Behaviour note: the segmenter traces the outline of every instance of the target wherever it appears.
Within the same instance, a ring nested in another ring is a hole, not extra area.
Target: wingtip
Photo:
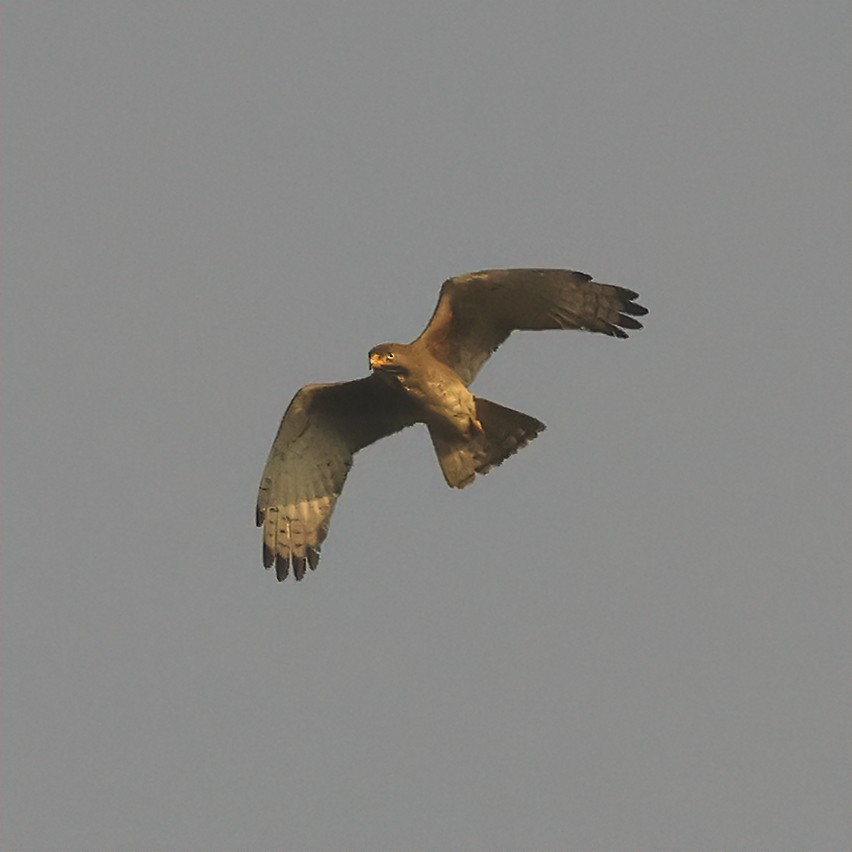
[[[288,575],[289,567],[289,559],[280,554],[276,554],[275,561],[276,577],[279,582],[285,580]]]
[[[625,329],[636,330],[642,329],[643,327],[642,323],[637,320],[632,316],[621,313],[618,320],[620,326]]]
[[[633,301],[625,301],[618,310],[618,318],[612,326],[610,333],[614,336],[621,339],[627,339],[629,336],[625,330],[636,331],[641,330],[644,326],[636,317],[647,315],[648,309],[641,305]],[[626,295],[632,300],[639,296],[632,291],[626,291]]]
[[[304,578],[306,571],[306,561],[305,557],[299,556],[292,554],[291,559],[295,581],[300,581]]]
[[[307,556],[308,564],[311,570],[316,570],[319,561],[320,555],[318,548],[308,547],[307,550]]]
[[[647,314],[648,310],[645,306],[640,304],[635,300],[639,298],[639,294],[631,290],[624,293],[624,303],[620,309],[622,313],[637,316],[643,316]]]

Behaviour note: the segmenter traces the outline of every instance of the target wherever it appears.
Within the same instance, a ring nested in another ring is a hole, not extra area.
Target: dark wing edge
[[[437,306],[428,324],[418,339],[433,355],[449,365],[469,384],[491,355],[513,330],[582,329],[627,339],[627,331],[642,329],[642,324],[635,318],[648,313],[647,309],[635,301],[638,297],[637,292],[615,285],[595,282],[586,273],[557,269],[490,269],[454,277],[444,282]]]
[[[297,581],[305,576],[306,568],[317,569],[321,546],[327,535],[330,519],[356,453],[360,449],[415,422],[414,413],[405,397],[394,393],[376,375],[350,382],[305,386],[294,396],[285,413],[262,474],[256,509],[256,525],[263,528],[263,564],[268,569],[274,565],[279,582],[287,577],[291,566]]]

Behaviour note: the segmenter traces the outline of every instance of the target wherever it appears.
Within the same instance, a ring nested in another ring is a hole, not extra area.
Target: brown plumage
[[[410,344],[381,344],[370,351],[371,376],[353,381],[302,387],[288,406],[264,469],[257,501],[256,523],[263,528],[263,563],[268,569],[274,564],[279,581],[285,579],[291,566],[297,581],[316,566],[333,510],[357,450],[419,421],[427,425],[444,477],[450,487],[462,488],[524,446],[546,427],[537,419],[473,395],[467,389],[490,356],[513,330],[584,329],[623,338],[643,325],[635,318],[648,312],[635,301],[637,293],[614,285],[595,283],[585,273],[548,269],[497,269],[457,276],[444,282],[435,312],[421,335]]]

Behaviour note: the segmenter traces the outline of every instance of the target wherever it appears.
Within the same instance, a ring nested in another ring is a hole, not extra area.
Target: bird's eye
[[[388,352],[386,358],[387,356],[387,360],[394,360],[395,356],[396,355],[392,352]]]

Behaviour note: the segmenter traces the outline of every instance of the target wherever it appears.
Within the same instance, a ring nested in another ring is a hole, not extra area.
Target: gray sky
[[[2,849],[43,850],[849,849],[850,592],[848,3],[840,2],[606,2],[594,3],[3,2],[3,305]],[[487,266],[569,266],[639,291],[650,311],[645,330],[624,341],[575,332],[517,335],[488,363],[475,391],[545,420],[549,429],[518,456],[461,494],[446,489],[424,429],[412,429],[359,454],[337,509],[319,570],[298,585],[263,572],[253,514],[257,483],[281,414],[300,385],[363,376],[372,344],[415,337],[429,317],[443,278]]]

